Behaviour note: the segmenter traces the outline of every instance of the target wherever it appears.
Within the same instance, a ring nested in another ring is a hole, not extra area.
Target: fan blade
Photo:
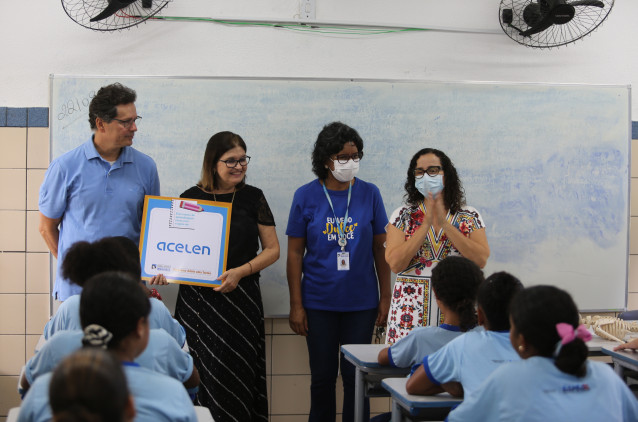
[[[604,3],[600,1],[596,0],[578,0],[580,1],[575,1],[567,4],[574,6],[591,6],[595,7],[604,8]]]
[[[525,31],[519,33],[520,36],[527,37],[536,34],[545,30],[552,26],[553,22],[551,15],[548,15],[534,26]]]
[[[96,16],[90,19],[90,22],[93,22],[105,19],[114,14],[119,10],[135,2],[137,0],[126,0],[122,1],[114,0],[109,0],[108,6],[100,13]]]

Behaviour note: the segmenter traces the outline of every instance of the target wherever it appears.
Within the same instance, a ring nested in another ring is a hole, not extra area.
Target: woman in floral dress
[[[431,271],[438,262],[448,256],[461,255],[473,261],[483,269],[490,254],[483,220],[475,208],[465,205],[464,191],[455,168],[450,159],[441,150],[426,148],[416,153],[411,159],[405,186],[405,205],[395,210],[389,219],[385,257],[392,271],[397,273],[388,320],[387,343],[392,344],[409,333],[415,327],[439,324],[442,319],[430,288]]]

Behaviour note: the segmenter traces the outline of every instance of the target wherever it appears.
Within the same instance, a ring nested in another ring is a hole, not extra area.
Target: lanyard
[[[342,229],[341,225],[338,222],[334,208],[331,199],[327,190],[324,183],[322,185],[323,189],[333,213],[339,238],[338,243],[343,252],[347,243],[345,232],[345,228]],[[350,182],[348,190],[348,197],[346,211],[343,223],[344,227],[347,223],[348,219],[348,212],[351,195],[352,184]]]

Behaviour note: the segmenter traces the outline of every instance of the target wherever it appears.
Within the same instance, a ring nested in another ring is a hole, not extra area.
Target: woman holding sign
[[[289,323],[294,332],[306,337],[311,371],[311,398],[310,421],[334,421],[336,412],[335,382],[340,365],[344,388],[343,421],[353,421],[355,368],[342,357],[339,363],[339,347],[343,344],[370,343],[375,322],[380,326],[385,325],[390,299],[390,271],[384,259],[385,226],[388,218],[377,186],[355,177],[363,154],[363,141],[355,130],[338,121],[325,126],[318,136],[312,155],[313,171],[319,178],[297,189],[294,196],[287,227],[288,243],[287,276],[289,285],[291,306]]]
[[[186,285],[180,285],[176,308],[176,317],[186,329],[188,346],[201,376],[198,403],[209,408],[215,421],[229,420],[250,421],[268,419],[265,349],[264,316],[259,283],[259,271],[274,263],[279,258],[279,243],[276,235],[274,218],[262,191],[244,182],[250,157],[246,155],[247,147],[240,135],[225,131],[213,135],[208,142],[205,152],[201,178],[197,185],[182,193],[183,198],[232,203],[232,208],[226,271],[219,278],[221,285],[215,288]]]
[[[453,163],[441,150],[426,148],[417,152],[411,159],[405,184],[405,205],[392,212],[387,229],[387,241],[385,257],[392,271],[397,273],[388,320],[387,343],[393,344],[417,326],[438,325],[441,317],[430,287],[432,270],[438,262],[448,256],[462,255],[483,268],[490,254],[483,221],[479,213],[475,208],[465,205],[464,191]]]

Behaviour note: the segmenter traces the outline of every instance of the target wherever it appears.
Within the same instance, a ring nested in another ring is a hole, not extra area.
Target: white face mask
[[[348,182],[352,180],[357,174],[359,170],[359,162],[354,162],[353,160],[349,160],[345,164],[341,164],[338,160],[333,160],[334,166],[334,170],[331,170],[332,175],[340,182]]]
[[[441,174],[439,174],[433,177],[425,175],[421,178],[415,180],[415,187],[423,196],[427,198],[428,193],[432,193],[433,197],[443,190],[443,178]]]

